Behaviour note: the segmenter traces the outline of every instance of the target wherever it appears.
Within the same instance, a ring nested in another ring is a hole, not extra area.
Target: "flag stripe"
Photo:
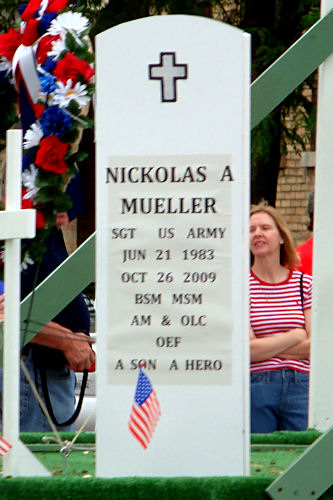
[[[147,416],[145,409],[146,408],[141,407],[139,407],[138,409],[137,407],[138,414],[140,417],[141,421],[145,428],[149,440],[152,436],[152,434],[154,430],[154,425],[152,421],[145,417]]]
[[[151,397],[150,401],[151,401],[152,408],[155,414],[159,416],[160,416],[161,412],[160,413],[160,408],[156,393],[153,390]]]
[[[142,417],[144,418],[146,423],[145,424],[148,429],[152,429],[151,428],[154,424],[154,422],[151,414],[149,411],[149,406],[145,403],[140,407],[140,411],[142,412]],[[150,433],[151,435],[151,432]]]
[[[148,430],[146,425],[144,422],[144,426],[143,428],[142,423],[135,419],[135,417],[133,414],[133,418],[131,422],[130,422],[137,434],[140,434],[142,440],[148,445],[152,436],[150,429]]]
[[[149,441],[145,440],[143,440],[140,436],[135,430],[131,424],[129,424],[129,428],[134,437],[136,438],[143,447],[145,449],[147,448]]]
[[[150,441],[150,437],[148,437],[146,433],[143,430],[135,421],[131,421],[130,424],[131,428],[136,434],[136,435],[140,436],[141,442],[144,443],[145,447],[147,447],[147,446]]]
[[[150,402],[148,399],[147,402],[143,404],[145,411],[147,408],[147,418],[149,419],[150,425],[154,426],[158,420],[159,416],[159,415],[150,404]]]
[[[0,437],[0,456],[2,456],[9,451],[12,447],[13,446],[4,439],[6,438]]]
[[[141,409],[139,408],[138,408],[133,405],[133,421],[148,441],[151,436],[150,429],[145,419],[141,416],[139,411],[137,411]]]

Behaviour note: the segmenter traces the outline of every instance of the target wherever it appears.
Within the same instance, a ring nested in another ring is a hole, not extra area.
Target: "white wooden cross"
[[[3,425],[2,432],[3,436],[13,447],[3,456],[3,476],[46,476],[51,475],[19,439],[19,384],[20,378],[19,374],[20,348],[20,239],[35,237],[36,221],[36,211],[32,209],[21,210],[21,176],[22,154],[22,130],[8,130],[7,135],[6,178],[6,210],[0,212],[0,239],[5,241],[5,308],[4,331],[3,406]]]

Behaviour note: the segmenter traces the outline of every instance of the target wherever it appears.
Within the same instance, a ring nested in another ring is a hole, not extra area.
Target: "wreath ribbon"
[[[21,44],[16,51],[13,58],[12,67],[15,85],[15,87],[18,93],[20,92],[20,81],[22,80],[27,91],[27,95],[30,102],[34,104],[37,103],[39,97],[40,81],[37,71],[35,52],[34,48],[31,46],[26,46]]]

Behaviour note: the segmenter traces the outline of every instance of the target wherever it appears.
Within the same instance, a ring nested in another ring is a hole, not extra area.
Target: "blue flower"
[[[20,15],[22,15],[28,4],[26,3],[23,4],[18,7],[18,11]]]
[[[57,87],[55,83],[56,79],[54,76],[48,73],[47,73],[40,75],[41,91],[48,94],[53,92]]]
[[[48,72],[51,73],[54,69],[56,65],[56,60],[50,57],[47,57],[42,67]]]
[[[22,171],[26,170],[34,160],[34,158],[32,158],[30,154],[27,154],[23,156],[22,163]]]
[[[0,83],[5,82],[3,81],[8,80],[8,77],[9,75],[7,71],[0,71]]]
[[[51,13],[45,13],[40,20],[37,27],[38,32],[41,37],[45,32],[46,32],[50,25],[54,18],[55,19],[57,17],[57,13],[55,12]]]
[[[40,118],[40,125],[45,136],[55,135],[56,136],[61,136],[68,131],[72,123],[71,117],[66,113],[56,106],[53,105],[46,109],[42,114]]]

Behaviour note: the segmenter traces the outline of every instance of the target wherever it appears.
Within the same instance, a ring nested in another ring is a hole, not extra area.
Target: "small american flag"
[[[129,421],[129,430],[142,446],[146,449],[151,439],[161,413],[158,399],[149,379],[140,366],[140,370],[139,374],[133,403]]]
[[[0,436],[0,456],[4,456],[12,447],[12,445],[6,441],[3,437]]]

